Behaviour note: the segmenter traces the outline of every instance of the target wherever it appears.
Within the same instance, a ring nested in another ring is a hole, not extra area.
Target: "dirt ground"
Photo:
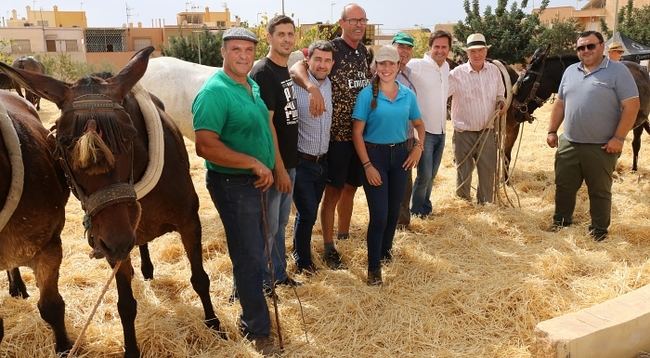
[[[384,268],[385,285],[380,288],[366,286],[366,229],[369,214],[362,189],[356,195],[350,240],[337,243],[349,269],[336,271],[322,269],[316,277],[295,276],[305,284],[297,289],[298,298],[288,288],[279,288],[280,314],[287,356],[296,357],[466,357],[528,357],[534,339],[533,330],[538,322],[613,298],[650,283],[650,136],[644,135],[638,173],[631,172],[631,134],[615,173],[611,235],[605,242],[595,243],[587,234],[589,219],[586,190],[580,190],[574,226],[557,233],[547,232],[553,210],[553,151],[544,144],[550,109],[548,105],[537,111],[538,121],[526,125],[513,182],[521,200],[521,208],[504,208],[491,205],[479,206],[454,197],[455,178],[450,133],[432,197],[435,212],[429,219],[413,219],[410,229],[396,232],[394,262]],[[154,281],[142,281],[137,250],[132,253],[136,274],[132,285],[138,304],[136,328],[143,357],[179,357],[256,356],[250,344],[237,334],[236,321],[241,306],[227,303],[233,282],[222,224],[204,186],[204,162],[196,156],[192,142],[186,141],[194,184],[200,198],[205,268],[211,279],[211,291],[215,310],[230,338],[224,342],[203,325],[201,305],[189,282],[189,265],[177,234],[167,234],[150,244],[155,270]],[[67,206],[67,220],[63,235],[64,255],[59,286],[66,305],[66,322],[71,339],[76,339],[110,272],[106,261],[89,259],[90,248],[82,237],[82,213],[79,202],[72,196]],[[36,305],[39,296],[31,269],[22,269],[31,297],[26,300],[10,298],[5,279],[0,279],[0,313],[5,323],[5,336],[0,348],[0,357],[51,357],[54,353],[52,332],[39,315]],[[119,357],[122,353],[123,336],[116,306],[117,297],[114,282],[83,339],[82,357]],[[46,100],[40,113],[47,127],[58,115],[58,109]],[[319,224],[315,226],[313,248],[321,268],[322,239]],[[288,252],[291,247],[293,214],[287,232]],[[289,271],[294,271],[294,263],[289,259]]]

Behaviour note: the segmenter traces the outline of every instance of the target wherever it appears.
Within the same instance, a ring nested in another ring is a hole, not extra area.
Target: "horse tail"
[[[114,167],[115,157],[109,148],[104,142],[96,131],[92,130],[87,130],[77,141],[74,147],[72,155],[73,163],[73,168],[79,170],[88,170],[88,173],[94,175],[107,173]]]

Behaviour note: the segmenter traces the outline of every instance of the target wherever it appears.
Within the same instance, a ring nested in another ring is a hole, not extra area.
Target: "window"
[[[142,49],[152,45],[152,42],[150,38],[134,38],[134,51],[138,51]]]
[[[54,40],[46,40],[46,46],[47,52],[56,52],[56,41]]]
[[[27,53],[31,53],[31,47],[30,40],[22,39],[18,39],[20,40],[10,40],[12,53],[21,54]]]
[[[79,52],[77,40],[65,40],[65,44],[66,52]]]
[[[217,27],[221,28],[225,28],[226,26],[226,22],[224,21],[217,21]]]

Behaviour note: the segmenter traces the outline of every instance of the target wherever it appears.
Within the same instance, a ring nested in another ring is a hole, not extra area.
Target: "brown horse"
[[[46,72],[44,65],[32,56],[23,56],[14,60],[12,64],[14,68],[26,70],[43,74]],[[36,107],[37,110],[40,110],[40,98],[42,98],[26,88],[25,91],[25,98]],[[17,88],[16,89],[20,96],[22,96],[20,86],[16,83],[13,88]]]
[[[33,107],[23,99],[12,93],[0,91],[0,121],[10,121],[16,132],[22,157],[23,168],[29,168],[29,175],[24,175],[22,192],[16,206],[15,200],[7,196],[14,192],[16,180],[11,178],[19,168],[13,166],[9,153],[14,146],[0,135],[0,208],[10,205],[15,208],[7,221],[0,214],[0,269],[13,271],[20,266],[30,266],[34,271],[37,285],[40,291],[38,306],[41,316],[54,330],[56,345],[55,350],[59,353],[67,351],[70,347],[64,322],[65,304],[58,290],[59,267],[62,259],[62,251],[60,234],[63,228],[65,219],[65,207],[69,194],[62,171],[56,163],[53,153],[55,146],[53,138],[48,136],[49,132],[43,126]]]
[[[15,89],[17,93],[19,96],[24,98],[21,88],[13,81],[6,75],[4,73],[0,73],[0,90],[8,90]]]
[[[525,73],[516,81],[517,92],[514,96],[513,102],[509,112],[507,123],[506,156],[509,162],[512,150],[519,131],[519,124],[526,121],[530,122],[534,121],[533,112],[544,104],[552,94],[557,92],[565,69],[570,65],[580,61],[576,55],[560,56],[547,56],[548,50],[539,49],[535,54]],[[641,143],[640,139],[644,128],[650,133],[650,126],[648,122],[648,115],[650,111],[650,79],[641,66],[633,62],[623,61],[632,74],[639,90],[641,105],[634,127],[634,138],[632,143],[633,153],[633,170],[637,170],[637,161]]]
[[[136,357],[141,354],[137,345],[134,323],[137,311],[137,303],[133,296],[131,285],[133,271],[129,254],[134,245],[143,245],[157,237],[172,231],[179,232],[191,266],[191,282],[203,305],[206,325],[220,331],[220,323],[215,315],[209,293],[209,279],[202,264],[201,227],[198,214],[198,197],[194,189],[189,172],[189,159],[179,131],[160,107],[152,107],[159,114],[163,132],[164,160],[159,179],[148,194],[138,199],[134,187],[148,172],[146,167],[150,161],[155,162],[156,156],[147,150],[151,139],[147,137],[147,127],[142,109],[131,90],[145,72],[153,47],[148,47],[138,52],[120,73],[110,78],[91,76],[79,80],[73,84],[64,83],[48,76],[0,65],[1,69],[22,85],[56,104],[63,112],[56,122],[57,153],[73,190],[82,203],[86,216],[84,222],[88,239],[96,257],[106,257],[112,267],[121,262],[116,277],[119,298],[117,304],[124,331],[125,357]]]

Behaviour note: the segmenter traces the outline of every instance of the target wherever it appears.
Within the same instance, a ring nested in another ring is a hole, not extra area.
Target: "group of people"
[[[364,9],[355,3],[344,6],[339,22],[343,35],[331,41],[317,40],[308,47],[306,60],[287,68],[288,58],[295,45],[295,27],[292,18],[278,14],[267,25],[269,54],[253,66],[257,36],[244,28],[232,28],[223,33],[223,67],[205,83],[192,104],[197,154],[206,160],[208,190],[223,222],[237,293],[243,310],[240,320],[241,330],[263,354],[272,354],[278,351],[269,335],[270,319],[263,288],[278,285],[296,286],[301,284],[287,274],[285,232],[292,202],[296,208],[293,236],[293,255],[298,273],[310,275],[317,271],[311,253],[311,236],[319,211],[324,247],[323,262],[332,269],[344,269],[345,265],[334,241],[334,218],[338,211],[338,240],[348,239],[354,196],[358,187],[363,186],[370,215],[366,237],[368,252],[368,285],[382,285],[382,265],[391,261],[393,238],[398,225],[408,226],[411,215],[425,217],[432,213],[431,191],[444,151],[448,97],[452,97],[453,150],[457,171],[457,196],[469,200],[472,174],[476,166],[478,173],[477,202],[493,202],[496,164],[496,144],[493,122],[494,114],[505,112],[504,87],[499,70],[486,59],[489,46],[482,34],[473,34],[467,38],[466,49],[469,61],[451,70],[447,61],[452,42],[452,35],[442,30],[430,34],[428,50],[421,59],[411,59],[415,40],[405,32],[395,35],[392,46],[382,46],[375,51],[372,63],[367,60],[370,54],[362,42],[368,20]],[[583,118],[581,103],[571,101],[582,89],[561,89],[559,104],[567,103],[567,111],[554,110],[548,140],[551,146],[558,145],[553,136],[565,113],[565,127],[577,117]],[[554,223],[571,224],[572,207],[569,199],[554,216]],[[628,127],[622,124],[603,153],[619,153],[621,148],[614,141],[627,133]],[[577,176],[573,175],[568,188],[558,189],[559,196],[574,193]],[[583,137],[571,136],[560,142],[560,154],[566,146]],[[593,85],[593,90],[603,91],[609,87]],[[411,177],[412,168],[417,168],[415,182]],[[626,98],[634,94],[626,90],[621,95]],[[589,136],[587,140],[603,140]]]

